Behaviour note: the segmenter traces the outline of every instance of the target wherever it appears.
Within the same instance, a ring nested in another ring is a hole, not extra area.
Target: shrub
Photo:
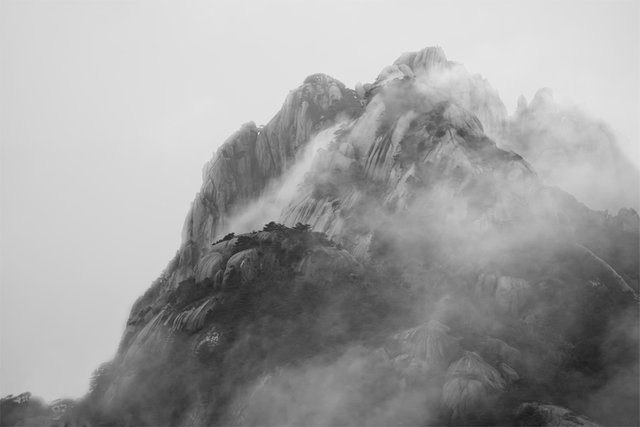
[[[264,226],[263,231],[285,231],[289,228],[285,226],[285,225],[271,221],[272,222],[270,222]]]
[[[311,229],[311,225],[309,224],[303,224],[299,222],[292,228],[295,230],[302,232],[309,232]]]
[[[231,232],[224,236],[223,238],[216,241],[211,245],[215,245],[222,242],[231,240],[232,239],[235,237],[235,233],[233,232]]]

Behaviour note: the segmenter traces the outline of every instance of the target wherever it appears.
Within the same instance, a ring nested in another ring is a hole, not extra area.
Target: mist
[[[503,135],[498,135],[497,139],[507,148],[519,152],[531,163],[545,183],[559,187],[575,196],[590,207],[599,210],[608,210],[614,213],[625,207],[639,210],[640,184],[640,176],[637,165],[633,159],[625,155],[619,139],[610,126],[602,120],[592,117],[577,105],[563,105],[554,101],[552,89],[544,88],[537,92],[529,105],[523,96],[516,111],[509,121]]]

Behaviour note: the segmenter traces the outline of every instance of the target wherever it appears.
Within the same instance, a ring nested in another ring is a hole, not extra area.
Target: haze
[[[638,164],[640,66],[639,5],[636,1],[561,2],[459,1],[188,2],[132,1],[1,1],[0,6],[0,138],[1,142],[0,297],[0,395],[29,391],[44,398],[77,397],[86,392],[91,371],[114,354],[132,302],[155,280],[177,249],[184,217],[201,182],[201,168],[220,144],[244,122],[266,123],[281,105],[288,91],[299,85],[309,73],[324,72],[352,87],[359,81],[374,81],[375,73],[404,52],[439,44],[450,59],[464,64],[468,70],[482,74],[497,89],[511,114],[521,93],[530,99],[540,87],[552,87],[559,101],[577,104],[611,124],[620,136],[625,152]]]

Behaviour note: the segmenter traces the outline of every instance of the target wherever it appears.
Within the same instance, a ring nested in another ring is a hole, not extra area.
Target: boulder
[[[445,383],[442,390],[441,404],[449,413],[451,419],[458,423],[468,421],[470,417],[485,417],[485,412],[489,411],[498,395],[506,387],[506,381],[498,371],[482,359],[476,352],[465,352],[461,358],[451,364],[447,370]]]
[[[395,335],[393,338],[399,345],[399,351],[404,355],[408,356],[415,363],[419,363],[423,373],[440,371],[446,368],[454,357],[460,352],[458,340],[448,334],[450,328],[437,321],[433,320]]]
[[[260,256],[258,250],[254,248],[255,249],[247,249],[235,254],[228,260],[224,273],[222,284],[223,288],[227,289],[231,287],[248,283],[255,279],[258,275],[261,267],[260,262]]]
[[[530,294],[530,285],[526,280],[507,276],[501,276],[497,281],[495,293],[495,300],[498,306],[503,312],[515,315],[521,312],[521,311],[527,302]]]

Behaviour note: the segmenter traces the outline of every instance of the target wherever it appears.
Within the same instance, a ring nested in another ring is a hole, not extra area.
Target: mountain
[[[133,305],[116,357],[95,371],[90,393],[77,403],[69,419],[104,425],[553,425],[638,425],[638,310],[640,218],[634,209],[624,207],[616,215],[592,210],[562,188],[552,186],[537,169],[565,167],[569,160],[547,162],[539,149],[549,143],[540,135],[545,124],[537,118],[538,100],[509,117],[497,93],[485,79],[448,60],[440,47],[402,55],[372,82],[350,89],[332,77],[315,73],[288,95],[282,108],[265,127],[247,123],[220,147],[203,172],[203,183],[186,218],[181,246],[163,273]],[[559,131],[552,142],[570,156],[582,150],[579,139],[566,140]],[[631,164],[603,163],[602,176],[633,174]],[[616,203],[625,203],[627,192],[621,187]],[[604,141],[596,137],[585,141],[592,146]],[[600,175],[582,177],[597,182]]]

